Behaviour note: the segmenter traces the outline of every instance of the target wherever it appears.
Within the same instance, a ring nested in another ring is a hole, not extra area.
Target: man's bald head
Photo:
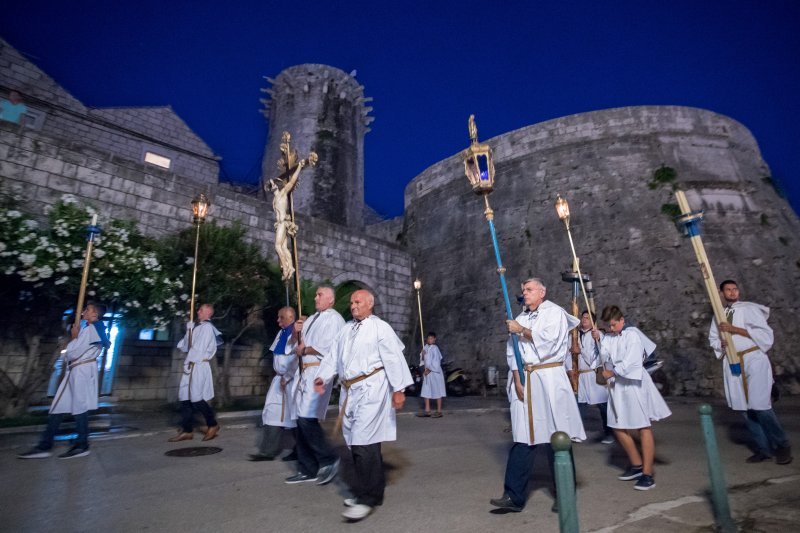
[[[354,319],[358,321],[365,319],[372,313],[374,306],[374,295],[369,291],[365,289],[359,289],[352,293],[350,301],[350,309]]]

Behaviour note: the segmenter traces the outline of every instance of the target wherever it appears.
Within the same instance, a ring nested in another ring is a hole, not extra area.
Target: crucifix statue
[[[299,267],[296,236],[298,228],[295,219],[292,194],[297,184],[300,173],[306,165],[314,166],[318,158],[316,153],[311,151],[306,159],[298,160],[297,152],[290,147],[291,135],[287,132],[283,132],[280,148],[282,155],[278,162],[279,176],[268,181],[264,188],[273,193],[273,209],[275,216],[275,247],[280,263],[283,281],[288,288],[289,280],[295,275],[298,305],[298,316],[300,316],[301,306]],[[288,239],[292,238],[292,251],[290,251]]]

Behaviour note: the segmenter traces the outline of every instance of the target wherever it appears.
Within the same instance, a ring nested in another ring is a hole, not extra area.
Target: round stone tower
[[[268,138],[262,166],[262,183],[278,175],[277,162],[281,155],[279,148],[282,132],[287,131],[292,135],[292,145],[303,158],[312,150],[318,154],[319,160],[315,168],[304,170],[294,196],[295,211],[353,228],[363,228],[364,196],[364,136],[369,130],[369,125],[374,119],[368,115],[372,108],[364,105],[372,99],[364,97],[364,88],[354,79],[355,73],[348,74],[334,67],[318,64],[304,64],[287,68],[274,79],[266,78],[272,87],[261,90],[270,96],[262,100],[265,107],[263,112],[269,123]]]
[[[769,170],[750,131],[733,119],[702,109],[668,106],[648,106],[604,110],[560,118],[483,140],[493,148],[497,179],[490,200],[512,299],[524,278],[537,276],[547,285],[547,298],[567,308],[572,286],[561,281],[561,272],[570,269],[572,259],[566,231],[553,206],[558,193],[570,202],[572,232],[583,272],[592,275],[599,310],[606,305],[619,304],[629,320],[657,342],[671,394],[705,395],[722,393],[721,363],[714,358],[706,340],[712,315],[692,245],[680,235],[672,219],[677,210],[672,189],[677,186],[685,190],[692,209],[705,211],[704,241],[717,282],[730,278],[739,281],[743,299],[770,306],[775,342],[770,353],[779,386],[794,393],[800,392],[800,365],[795,351],[800,339],[794,323],[800,311],[800,219],[773,186]],[[404,240],[416,262],[416,274],[426,282],[423,303],[427,327],[439,332],[445,355],[467,369],[479,380],[488,366],[505,368],[506,334],[502,299],[483,202],[470,189],[458,154],[425,170],[406,187]],[[464,118],[464,148],[470,143]]]

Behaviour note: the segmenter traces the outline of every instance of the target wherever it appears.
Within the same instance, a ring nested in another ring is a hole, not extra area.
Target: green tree
[[[265,324],[265,313],[280,307],[283,299],[283,288],[277,268],[269,264],[262,254],[259,248],[246,240],[246,230],[238,223],[224,227],[212,222],[201,225],[198,258],[196,305],[211,303],[215,308],[215,324],[223,335],[224,345],[221,371],[218,375],[219,404],[224,405],[230,403],[230,369],[233,347],[240,340],[251,339],[263,342],[268,331],[273,329]],[[182,277],[188,287],[191,282],[191,271],[194,260],[195,228],[187,228],[175,237],[166,241],[163,253],[172,270]],[[188,316],[188,304],[184,316]]]
[[[64,313],[75,305],[85,258],[87,225],[95,211],[91,206],[80,204],[74,196],[66,195],[48,212],[48,224],[43,229],[35,219],[18,209],[18,199],[4,192],[0,197],[0,298],[15,311],[0,316],[0,328],[21,334],[26,346],[26,356],[22,371],[15,377],[0,369],[0,399],[4,404],[5,415],[16,415],[26,409],[33,394],[46,380],[66,338],[61,340],[55,354],[41,351],[42,339],[64,334]],[[87,299],[101,301],[114,307],[124,325],[162,327],[173,320],[181,297],[188,298],[181,281],[165,274],[156,254],[156,242],[141,235],[132,222],[113,219],[106,222],[103,232],[96,238],[87,286]]]

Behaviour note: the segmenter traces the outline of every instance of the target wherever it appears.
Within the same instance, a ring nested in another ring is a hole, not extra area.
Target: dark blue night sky
[[[795,175],[800,166],[800,1],[586,1],[560,2],[510,1],[307,2],[229,1],[30,1],[5,3],[0,16],[0,34],[85,104],[93,107],[169,105],[220,155],[222,180],[257,182],[267,129],[258,103],[266,76],[275,77],[283,68],[302,63],[324,63],[352,72],[374,100],[372,132],[366,136],[366,201],[386,217],[403,213],[403,187],[426,167],[468,146],[467,116],[476,114],[482,139],[561,116],[612,107],[639,105],[681,105],[705,108],[734,118],[753,131],[774,177],[784,189],[796,211],[800,210],[800,182]]]

